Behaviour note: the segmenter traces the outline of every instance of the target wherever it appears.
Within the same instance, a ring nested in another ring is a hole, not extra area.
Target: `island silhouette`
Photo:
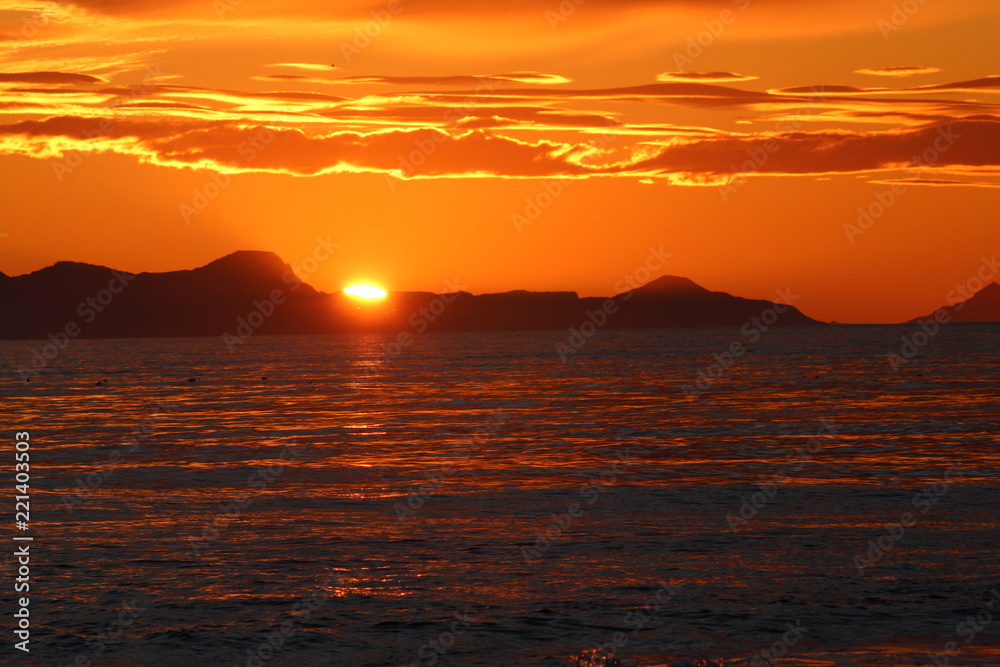
[[[85,338],[228,336],[238,343],[253,334],[310,334],[358,332],[532,330],[593,326],[620,329],[679,327],[741,326],[766,313],[779,326],[823,324],[788,304],[745,298],[703,288],[687,278],[665,275],[636,288],[606,297],[580,297],[574,292],[535,292],[520,290],[491,294],[411,292],[390,292],[384,300],[363,301],[342,292],[324,293],[303,282],[277,254],[263,251],[238,251],[196,269],[158,273],[127,273],[100,266],[64,261],[16,278],[0,273],[0,339],[43,339],[52,335]],[[975,296],[961,314],[1000,320],[1000,287],[994,283]]]
[[[949,304],[941,307],[932,314],[916,318],[907,323],[917,323],[935,320],[939,322],[968,323],[1000,322],[1000,284],[991,282],[965,300],[960,300],[967,292],[954,291],[948,295]]]

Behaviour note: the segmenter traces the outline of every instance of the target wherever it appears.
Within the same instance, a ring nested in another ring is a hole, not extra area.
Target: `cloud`
[[[269,67],[280,67],[287,68],[310,71],[329,71],[337,66],[334,64],[302,63],[277,63],[264,66]]]
[[[402,178],[469,177],[527,178],[608,176],[655,177],[686,184],[722,182],[748,174],[807,175],[898,170],[917,164],[926,170],[1000,168],[1000,157],[993,147],[1000,144],[1000,117],[977,117],[904,130],[865,133],[843,131],[787,132],[768,135],[678,135],[655,142],[631,142],[613,132],[561,141],[547,139],[528,141],[481,130],[396,129],[366,132],[305,132],[298,129],[203,121],[152,123],[137,121],[100,122],[92,118],[61,117],[38,121],[26,121],[0,127],[0,151],[53,159],[69,151],[118,153],[136,156],[143,161],[170,167],[208,168],[230,173],[261,171],[305,176],[341,172],[389,173]]]
[[[937,92],[990,92],[994,90],[1000,91],[1000,75],[992,75],[974,79],[952,82],[895,88],[877,88],[838,84],[828,84],[809,86],[795,86],[771,90],[770,93],[777,94],[806,95],[861,95],[884,94],[903,94]]]
[[[787,95],[806,95],[817,96],[838,95],[855,95],[867,93],[875,93],[898,92],[897,90],[885,88],[865,88],[856,86],[839,84],[824,84],[816,86],[798,86],[776,89],[768,92]]]
[[[907,186],[915,185],[920,186],[947,187],[965,187],[986,188],[993,189],[1000,188],[1000,182],[972,181],[965,181],[942,179],[916,178],[904,178],[900,179],[890,179],[867,181],[873,184],[893,185],[896,184]]]
[[[787,103],[790,99],[767,92],[750,91],[726,86],[696,82],[665,82],[660,83],[608,88],[582,89],[499,89],[488,94],[490,99],[512,102],[529,100],[535,103],[547,103],[576,101],[583,102],[603,101],[608,102],[655,102],[696,106],[749,106],[757,103],[774,102]],[[453,104],[456,99],[468,98],[468,94],[437,92],[428,92],[419,94],[424,101],[439,104]]]
[[[730,72],[667,72],[657,75],[657,81],[662,82],[694,81],[707,82],[748,81],[757,79],[760,77],[744,75]]]
[[[273,130],[264,126],[248,127],[222,123],[147,123],[131,121],[104,123],[88,118],[62,117],[38,121],[27,121],[0,127],[0,153],[20,153],[48,159],[60,157],[68,151],[111,152],[137,156],[143,161],[170,167],[209,168],[228,173],[267,172],[308,176],[325,173],[366,171],[394,174],[404,178],[482,176],[511,177],[544,177],[586,172],[570,159],[593,149],[587,144],[577,146],[545,140],[529,142],[472,130],[449,133],[432,129],[390,130],[365,133],[337,132],[310,135],[296,129]]]
[[[61,84],[73,84],[106,83],[105,80],[91,75],[49,71],[39,72],[0,73],[0,83],[15,83],[48,84],[54,85]]]
[[[470,177],[525,178],[622,176],[693,184],[723,181],[738,173],[813,175],[894,170],[941,142],[936,132],[946,128],[957,136],[926,168],[932,172],[951,167],[977,171],[998,165],[1000,107],[989,99],[1000,89],[1000,76],[986,76],[956,82],[891,89],[843,85],[799,86],[763,91],[726,84],[753,78],[726,71],[666,73],[658,83],[601,87],[565,86],[567,78],[531,70],[488,75],[358,76],[319,80],[346,84],[335,96],[312,84],[319,64],[285,62],[291,73],[268,75],[269,90],[241,90],[169,83],[158,69],[140,86],[113,85],[95,76],[42,71],[5,75],[0,116],[13,121],[0,127],[0,151],[49,159],[70,151],[125,154],[162,166],[215,169],[230,172],[264,171],[305,176],[342,171],[364,171],[418,178]],[[698,108],[703,127],[667,122],[668,114],[649,105],[677,106],[682,119]],[[742,165],[763,150],[767,159],[749,170]],[[260,135],[270,136],[266,151],[253,147]],[[749,123],[759,132],[734,132]]]
[[[765,137],[749,136],[678,142],[663,148],[657,155],[630,165],[628,171],[646,175],[686,173],[706,177],[721,176],[738,177],[749,173],[794,175],[809,174],[815,175],[901,169],[918,165],[928,168],[969,167],[987,167],[1000,165],[1000,156],[993,147],[1000,144],[1000,117],[976,117],[911,129],[863,133],[844,131],[788,132]]]
[[[938,120],[942,121],[977,114],[996,115],[1000,108],[985,95],[1000,90],[1000,76],[989,76],[966,81],[896,88],[877,88],[846,85],[833,85],[795,86],[767,91],[778,99],[784,96],[806,102],[811,111],[807,120],[831,123],[837,122],[917,125]],[[778,112],[792,105],[784,103],[776,104],[773,100],[756,106],[760,109],[777,108]],[[961,99],[943,96],[929,97],[933,94],[965,93]]]
[[[985,90],[995,89],[1000,90],[1000,75],[993,75],[974,79],[948,83],[921,86],[910,88],[911,91],[936,91],[959,92],[977,92]]]
[[[473,86],[490,90],[502,83],[513,83],[543,85],[549,85],[571,83],[570,79],[559,75],[534,72],[518,72],[503,74],[478,75],[414,76],[379,76],[375,75],[325,78],[317,78],[286,74],[256,76],[259,80],[296,81],[301,83],[393,85],[424,85]]]
[[[76,7],[94,12],[111,15],[125,15],[130,14],[141,15],[159,12],[166,10],[173,11],[182,8],[189,7],[194,8],[205,3],[201,0],[72,0],[71,4]]]
[[[879,76],[900,77],[937,73],[943,71],[937,67],[917,66],[890,66],[888,67],[880,67],[855,70],[855,73],[860,74]]]

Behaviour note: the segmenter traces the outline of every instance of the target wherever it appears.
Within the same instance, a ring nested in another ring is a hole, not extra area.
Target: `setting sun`
[[[386,297],[387,293],[385,290],[371,285],[358,284],[347,287],[343,290],[345,294],[365,299],[382,299]]]

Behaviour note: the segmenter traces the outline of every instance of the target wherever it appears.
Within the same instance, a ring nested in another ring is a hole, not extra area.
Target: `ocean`
[[[711,666],[1000,665],[1000,449],[1000,325],[953,325],[921,338],[915,325],[782,328],[757,333],[726,329],[601,331],[560,357],[566,331],[422,334],[404,349],[384,335],[254,337],[230,351],[220,338],[69,341],[29,383],[17,375],[45,341],[0,341],[4,375],[0,396],[9,497],[1,661],[9,665],[439,666]],[[15,607],[16,547],[30,543],[30,653],[15,649]],[[30,524],[20,532],[14,524],[15,433],[30,433]]]

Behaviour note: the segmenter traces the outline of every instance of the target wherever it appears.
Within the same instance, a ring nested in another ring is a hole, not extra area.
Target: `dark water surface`
[[[677,665],[700,658],[727,665],[927,665],[932,654],[952,665],[1000,665],[1000,493],[1000,326],[946,328],[897,371],[887,361],[913,326],[770,330],[754,344],[732,330],[601,331],[565,364],[554,351],[566,331],[424,335],[393,359],[383,349],[387,336],[257,337],[230,353],[220,339],[74,341],[29,384],[16,376],[41,341],[1,342],[0,413],[11,480],[14,431],[31,433],[31,653],[13,650],[13,581],[4,585],[3,663],[28,665],[539,665],[586,664],[593,648],[614,646],[621,665]],[[709,385],[710,365],[734,340],[752,348]]]

